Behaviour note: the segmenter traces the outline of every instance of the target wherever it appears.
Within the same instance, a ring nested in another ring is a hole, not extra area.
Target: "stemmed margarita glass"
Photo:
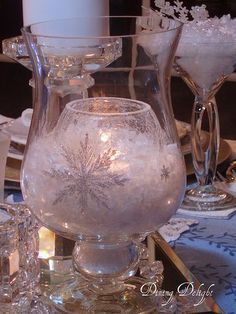
[[[133,277],[137,270],[141,253],[140,242],[151,232],[156,230],[159,225],[167,221],[181,203],[185,188],[185,169],[172,112],[169,90],[170,76],[174,55],[181,32],[182,23],[158,17],[98,17],[93,19],[59,20],[35,24],[22,30],[32,64],[35,80],[34,111],[28,143],[22,169],[21,181],[25,201],[42,224],[63,236],[76,240],[73,256],[74,267],[78,278],[62,286],[50,295],[57,309],[67,313],[96,312],[149,313],[158,307],[155,297],[147,299],[142,297],[139,290],[143,280]],[[110,77],[106,96],[76,100],[68,103],[67,97],[61,97],[58,88],[62,87],[79,75],[84,68],[102,70],[104,75]],[[88,25],[92,23],[107,25],[107,33],[99,35],[81,36],[78,24]],[[103,45],[111,48],[104,59],[104,49],[97,49]],[[119,58],[104,69],[99,64],[108,65],[119,54]],[[122,30],[116,25],[123,25]]]
[[[225,17],[209,19],[205,21],[193,22],[184,25],[183,32],[175,57],[174,67],[193,92],[195,96],[194,106],[192,112],[191,126],[192,130],[191,135],[192,151],[193,163],[198,185],[186,192],[186,196],[182,205],[183,208],[192,210],[205,211],[217,210],[229,208],[235,206],[236,202],[235,198],[228,193],[215,187],[213,183],[217,165],[219,148],[220,134],[218,110],[214,97],[227,77],[234,71],[236,64],[236,37],[234,36],[233,25],[235,28],[236,22],[228,16]],[[202,126],[204,117],[207,117],[209,129],[209,137],[207,147],[203,147],[202,140],[203,131]]]
[[[234,207],[236,203],[235,198],[230,194],[215,187],[213,183],[215,175],[218,159],[220,135],[218,109],[215,100],[215,95],[220,88],[227,77],[234,71],[236,64],[236,38],[235,34],[236,20],[232,19],[230,15],[225,15],[220,18],[216,17],[210,18],[205,4],[188,9],[189,3],[186,2],[186,8],[182,2],[176,0],[171,3],[160,0],[156,0],[155,4],[158,9],[157,14],[167,16],[184,22],[183,32],[179,43],[174,62],[174,68],[187,84],[193,92],[195,96],[191,122],[191,136],[192,156],[195,173],[197,180],[197,186],[187,191],[186,196],[181,207],[185,209],[199,211],[208,211],[224,209]],[[205,116],[207,119],[209,132],[209,136],[207,145],[203,144],[202,138],[205,137],[202,126]],[[209,8],[213,11],[218,7],[214,4]]]

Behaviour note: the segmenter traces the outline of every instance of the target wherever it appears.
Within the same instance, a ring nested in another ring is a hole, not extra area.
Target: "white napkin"
[[[29,108],[25,109],[22,113],[20,119],[21,117],[21,121],[24,126],[29,127],[31,122],[33,111],[33,109],[32,108]],[[13,119],[0,114],[0,126],[2,123],[9,122]]]
[[[177,240],[183,232],[188,231],[192,225],[198,224],[198,221],[194,219],[178,218],[171,218],[168,223],[163,225],[158,231],[165,240],[167,242],[169,242]]]
[[[26,109],[22,112],[21,117],[21,121],[24,126],[29,127],[30,127],[32,117],[33,111],[33,109],[29,108],[27,109]]]
[[[12,120],[13,119],[0,114],[0,125],[3,123],[8,122]]]

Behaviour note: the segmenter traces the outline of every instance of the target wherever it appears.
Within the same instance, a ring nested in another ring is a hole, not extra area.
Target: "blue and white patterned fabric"
[[[216,284],[213,288],[213,297],[220,307],[224,310],[225,314],[236,314],[236,214],[231,219],[227,220],[200,218],[198,218],[199,224],[193,226],[179,237],[180,238],[173,242],[171,244],[178,256],[182,259],[185,264],[200,282],[205,284],[205,287],[209,287],[212,284]]]
[[[19,191],[8,189],[6,190],[5,191],[5,202],[10,204],[19,203],[23,202],[23,199],[22,194],[20,190]]]

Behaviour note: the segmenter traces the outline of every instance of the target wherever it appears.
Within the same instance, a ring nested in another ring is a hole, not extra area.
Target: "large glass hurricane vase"
[[[172,63],[182,25],[178,22],[146,17],[110,17],[100,19],[99,25],[107,26],[107,32],[100,37],[95,33],[92,37],[61,36],[48,33],[52,26],[53,22],[26,28],[23,33],[33,65],[36,84],[35,108],[28,145],[22,168],[22,188],[26,202],[43,225],[64,236],[76,240],[73,256],[74,269],[80,274],[77,279],[63,286],[51,294],[51,298],[59,310],[77,313],[113,312],[118,310],[122,313],[147,313],[156,308],[156,301],[142,297],[139,290],[141,280],[130,283],[137,271],[140,255],[140,243],[150,232],[154,231],[174,214],[182,200],[185,189],[185,167],[176,133],[170,101],[169,84]],[[58,86],[62,87],[80,71],[81,67],[102,70],[101,81],[96,74],[95,85],[88,92],[91,97],[95,93],[103,96],[68,102],[58,96]],[[98,43],[107,43],[110,53],[105,59],[96,57],[99,52],[96,48]],[[38,34],[38,28],[43,32],[46,26],[47,35]],[[103,70],[104,64],[109,66]]]

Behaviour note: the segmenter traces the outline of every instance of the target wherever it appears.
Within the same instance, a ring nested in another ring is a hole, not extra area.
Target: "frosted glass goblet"
[[[75,101],[67,104],[53,132],[45,134],[34,140],[28,150],[24,165],[22,176],[22,185],[26,201],[43,224],[58,233],[77,241],[73,255],[75,268],[83,277],[87,279],[86,290],[91,298],[94,291],[98,294],[108,294],[112,293],[119,298],[123,295],[125,288],[124,280],[128,280],[137,270],[139,258],[139,251],[137,239],[144,237],[162,223],[166,222],[175,211],[181,200],[184,191],[185,175],[182,157],[178,145],[169,143],[166,136],[150,106],[142,102],[119,98],[90,98],[82,101]],[[40,158],[41,167],[37,167],[37,162]],[[66,286],[67,291],[71,291],[71,286]],[[58,300],[58,293],[52,298]],[[144,308],[149,308],[147,303]]]

